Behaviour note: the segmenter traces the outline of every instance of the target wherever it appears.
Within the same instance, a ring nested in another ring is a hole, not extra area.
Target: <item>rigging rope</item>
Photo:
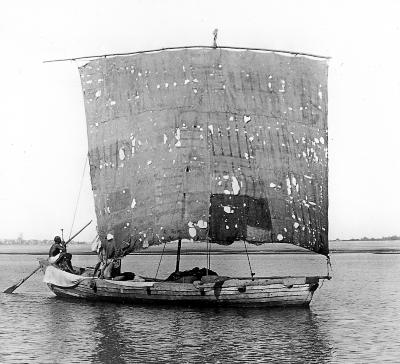
[[[97,233],[96,235],[92,241],[91,242],[92,245],[99,237],[99,236]]]
[[[171,218],[169,226],[171,226],[173,218],[177,211],[176,209],[180,194],[183,192],[183,179],[179,190],[177,194],[177,196],[174,207],[173,212],[171,215]],[[156,279],[158,274],[161,262],[164,255],[165,248],[167,241],[165,241],[162,252],[160,258],[155,276],[154,280],[155,279]]]
[[[75,220],[80,197],[83,184],[83,181],[85,173],[88,160],[88,156],[85,156],[85,162],[83,171],[80,183],[80,186],[77,201],[75,207],[72,224],[70,229],[69,238],[70,239],[74,225]]]
[[[327,258],[327,276],[330,277],[330,272],[333,272],[333,270],[329,255],[325,258]]]
[[[154,280],[155,279],[157,279],[158,274],[160,266],[164,253],[167,241],[165,241],[164,244],[162,252],[158,265],[157,270],[155,276]]]
[[[247,241],[243,240],[244,244],[247,257],[250,270],[251,275],[251,279],[254,280],[254,276],[255,274],[252,270],[252,269],[249,256],[247,248],[246,242]]]

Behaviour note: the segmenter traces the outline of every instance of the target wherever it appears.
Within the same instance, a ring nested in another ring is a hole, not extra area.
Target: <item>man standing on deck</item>
[[[71,273],[75,273],[71,263],[72,255],[66,251],[66,246],[65,242],[63,242],[59,236],[55,236],[54,242],[49,251],[49,257],[48,259],[50,263],[55,265],[66,271]]]

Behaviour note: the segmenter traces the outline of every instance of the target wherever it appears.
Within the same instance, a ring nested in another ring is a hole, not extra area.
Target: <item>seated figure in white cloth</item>
[[[72,255],[66,251],[66,246],[65,242],[63,242],[59,236],[55,236],[54,242],[49,251],[49,257],[48,259],[50,263],[66,271],[71,273],[75,273],[73,268],[71,262]]]

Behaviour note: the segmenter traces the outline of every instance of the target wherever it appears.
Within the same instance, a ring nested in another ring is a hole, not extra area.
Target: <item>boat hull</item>
[[[226,306],[270,307],[309,306],[314,293],[318,286],[320,277],[280,277],[258,278],[251,279],[245,278],[214,277],[214,281],[210,282],[196,281],[192,283],[185,283],[150,281],[117,281],[94,278],[87,278],[70,287],[64,287],[51,283],[47,283],[50,290],[59,297],[81,299],[93,301],[107,301],[123,303],[157,303]],[[44,272],[47,267],[43,267]]]
[[[60,287],[52,284],[48,284],[51,291],[59,297],[70,298],[76,298],[94,301],[106,301],[122,303],[158,303],[211,305],[230,306],[269,307],[304,306],[308,306],[312,299],[315,288],[314,284],[293,285],[292,289],[280,284],[265,286],[261,284],[247,288],[247,292],[243,293],[239,292],[239,287],[233,287],[209,290],[206,294],[202,295],[199,289],[193,289],[193,284],[177,283],[163,283],[165,284],[156,283],[149,289],[140,287],[124,287],[123,289],[116,287],[109,281],[105,281],[103,285],[99,285],[99,281],[96,279],[97,290],[95,293],[90,286],[83,283],[73,288]],[[259,282],[254,281],[255,285]]]

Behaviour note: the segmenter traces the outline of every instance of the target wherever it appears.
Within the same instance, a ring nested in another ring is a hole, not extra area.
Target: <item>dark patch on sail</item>
[[[125,188],[126,189],[116,191],[108,194],[107,196],[107,200],[106,204],[109,209],[110,213],[119,211],[125,209],[129,207],[131,203],[131,194],[129,189]]]
[[[230,244],[237,240],[245,239],[257,243],[268,242],[272,226],[271,216],[267,199],[263,198],[256,199],[245,195],[241,196],[222,194],[213,194],[210,200],[210,230],[209,234],[213,242],[221,244]]]
[[[119,243],[123,241],[128,242],[130,239],[130,235],[129,222],[123,222],[125,223],[121,223],[114,225],[114,230],[113,228],[114,234],[114,239]]]

